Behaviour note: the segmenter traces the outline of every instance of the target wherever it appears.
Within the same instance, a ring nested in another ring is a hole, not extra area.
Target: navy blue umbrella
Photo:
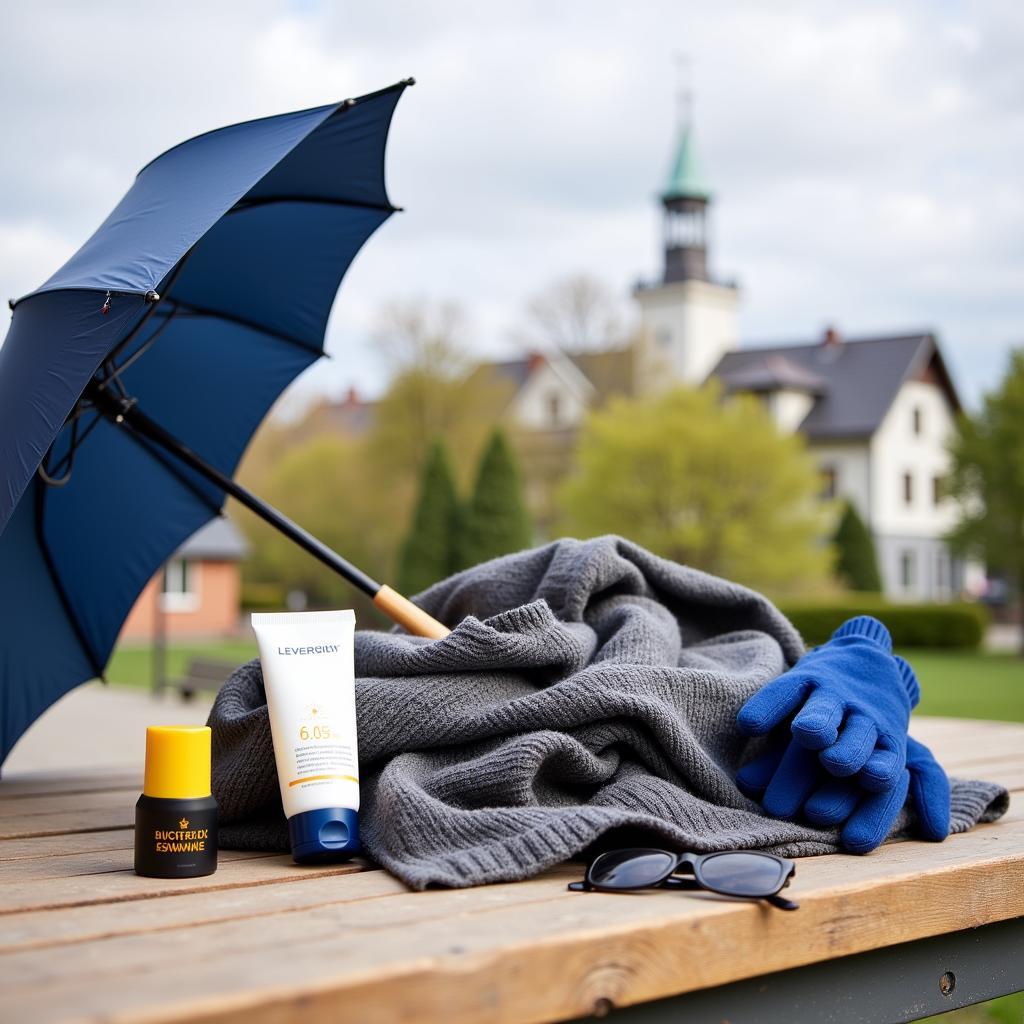
[[[327,318],[342,277],[364,242],[394,211],[384,185],[385,146],[394,107],[410,80],[358,99],[222,128],[183,142],[144,167],[123,199],[81,249],[43,286],[12,304],[13,318],[0,354],[0,762],[30,723],[65,691],[102,673],[124,620],[144,585],[183,541],[220,511],[229,493],[359,587],[411,631],[440,637],[448,630],[386,586],[382,586],[230,479],[255,429],[286,385],[322,355]]]

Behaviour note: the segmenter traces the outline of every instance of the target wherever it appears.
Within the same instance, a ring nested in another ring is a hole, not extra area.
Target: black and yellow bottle
[[[213,874],[217,865],[217,805],[211,794],[211,730],[205,726],[152,726],[147,728],[144,790],[136,805],[135,840],[135,872],[140,875],[159,878],[185,878]]]

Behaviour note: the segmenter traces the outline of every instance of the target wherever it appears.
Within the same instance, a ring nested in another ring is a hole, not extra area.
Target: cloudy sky
[[[404,208],[369,242],[346,277],[331,321],[329,348],[336,356],[304,377],[299,390],[378,389],[384,371],[370,340],[378,308],[391,297],[455,299],[469,311],[480,353],[506,352],[526,298],[559,276],[584,271],[602,277],[627,303],[632,282],[658,269],[658,219],[653,197],[666,171],[674,121],[674,52],[692,57],[699,150],[716,197],[712,261],[716,270],[743,286],[743,337],[748,343],[811,339],[830,321],[849,334],[936,328],[968,402],[997,381],[1010,345],[1024,342],[1024,6],[1017,2],[800,3],[567,0],[496,5],[456,0],[363,3],[259,0],[165,5],[15,1],[5,4],[0,56],[0,295],[18,296],[41,283],[92,231],[148,159],[187,136],[222,124],[358,95],[413,74],[419,82],[400,102],[389,146],[389,191]]]

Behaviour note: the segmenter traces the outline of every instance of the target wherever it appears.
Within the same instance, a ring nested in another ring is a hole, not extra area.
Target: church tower
[[[725,352],[738,347],[738,314],[739,290],[735,284],[715,280],[710,272],[708,218],[712,195],[700,170],[695,150],[692,116],[685,101],[667,181],[660,197],[663,225],[663,267],[660,280],[639,283],[633,292],[641,312],[641,329],[636,351],[636,379],[641,390],[652,391],[677,383],[701,384]]]

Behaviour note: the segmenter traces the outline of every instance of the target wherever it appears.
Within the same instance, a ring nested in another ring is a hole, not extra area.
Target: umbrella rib
[[[249,199],[241,199],[232,208],[228,210],[226,215],[242,212],[253,208],[280,203],[300,203],[337,206],[375,210],[388,213],[401,212],[403,208],[394,206],[389,203],[368,202],[330,197],[312,196],[297,194],[281,194]]]
[[[216,503],[182,472],[173,463],[164,453],[133,429],[128,429],[126,433],[180,483],[185,487],[213,513],[218,516],[223,514],[222,506]],[[129,425],[126,420],[122,426]]]
[[[75,612],[57,571],[45,536],[43,519],[44,503],[48,489],[42,480],[36,480],[37,489],[35,513],[35,529],[37,542],[45,565],[57,595],[75,635],[95,676],[105,681],[104,669],[95,653]]]
[[[295,337],[260,324],[256,321],[230,313],[219,311],[167,295],[165,300],[168,304],[198,315],[218,318],[256,331],[298,347],[317,356],[326,356],[330,358],[322,349]]]

